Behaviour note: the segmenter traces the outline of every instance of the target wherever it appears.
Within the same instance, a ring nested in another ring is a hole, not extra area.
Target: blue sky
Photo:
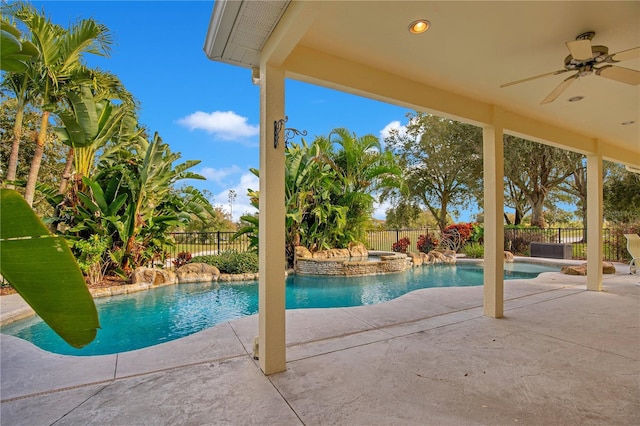
[[[40,1],[31,3],[51,17],[52,21],[65,27],[80,19],[92,18],[106,25],[112,33],[114,41],[110,58],[87,57],[88,64],[116,74],[141,104],[140,122],[170,145],[172,150],[182,154],[182,160],[202,160],[193,170],[207,177],[206,181],[184,181],[214,194],[213,203],[229,211],[228,191],[232,189],[238,194],[233,206],[234,219],[247,212],[253,211],[246,196],[247,188],[258,189],[258,181],[249,171],[250,167],[258,168],[259,88],[251,83],[250,69],[210,61],[202,50],[214,1]],[[391,127],[398,127],[406,123],[407,109],[287,79],[285,106],[289,119],[288,126],[308,131],[307,141],[318,135],[327,135],[333,128],[344,127],[358,135],[373,134],[379,137]],[[384,207],[378,207],[374,216],[384,220]]]

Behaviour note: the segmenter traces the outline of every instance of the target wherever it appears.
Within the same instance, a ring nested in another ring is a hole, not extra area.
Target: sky
[[[181,152],[182,160],[202,160],[192,171],[205,176],[207,181],[188,180],[182,182],[213,193],[213,204],[233,213],[234,222],[243,214],[256,211],[249,204],[247,189],[259,189],[258,179],[248,170],[259,166],[259,87],[252,84],[250,69],[212,61],[207,58],[203,48],[214,1],[31,1],[38,10],[43,10],[52,21],[66,28],[80,19],[92,18],[110,28],[114,41],[109,59],[87,55],[86,64],[116,74],[141,105],[139,120],[153,135],[156,131],[173,152]],[[307,142],[312,141],[315,136],[327,136],[334,128],[345,127],[358,136],[372,134],[383,139],[390,129],[406,125],[408,109],[292,80],[285,80],[285,112],[288,117],[287,127],[308,131]],[[384,219],[386,206],[376,205],[375,218]],[[231,210],[229,203],[229,190],[234,190],[237,195]]]

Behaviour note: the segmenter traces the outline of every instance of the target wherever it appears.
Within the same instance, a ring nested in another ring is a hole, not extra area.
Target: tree
[[[71,148],[75,162],[75,170],[79,179],[93,175],[96,163],[96,153],[106,145],[113,137],[127,128],[123,126],[129,124],[127,135],[131,135],[134,131],[132,122],[123,123],[124,118],[133,117],[127,103],[116,107],[108,99],[96,100],[89,84],[83,84],[67,95],[70,105],[69,109],[59,111],[58,115],[65,126],[56,128],[56,133],[60,140]]]
[[[381,194],[386,190],[394,189],[399,191],[404,189],[401,177],[401,170],[392,152],[388,151],[383,151],[379,139],[371,134],[360,137],[344,128],[333,129],[327,138],[318,138],[313,142],[319,145],[325,163],[329,165],[337,177],[338,190],[331,198],[333,204],[346,207],[346,222],[342,231],[334,236],[335,240],[329,243],[335,247],[346,247],[350,242],[364,242],[366,226],[371,218],[375,197],[371,194]]]
[[[20,40],[21,32],[3,17],[1,23],[2,45],[2,56],[0,63],[2,70],[9,72],[2,84],[3,88],[9,89],[14,93],[16,101],[15,116],[13,123],[13,137],[11,150],[7,166],[6,187],[10,189],[15,188],[14,182],[16,178],[19,153],[22,135],[23,118],[26,106],[33,101],[34,94],[33,87],[27,73],[29,62],[38,56],[38,52],[35,46],[30,42]]]
[[[542,228],[546,226],[543,207],[550,191],[556,188],[575,172],[578,154],[573,153],[550,146],[537,143],[505,134],[504,141],[504,160],[505,181],[517,188],[526,198],[532,212],[531,225]]]
[[[0,176],[6,183],[9,166],[10,158],[14,152],[18,153],[16,164],[15,176],[11,182],[16,183],[16,191],[24,193],[24,182],[28,175],[30,163],[34,153],[35,144],[33,142],[37,136],[40,113],[29,106],[24,111],[23,125],[20,131],[19,145],[23,147],[18,151],[13,150],[15,139],[15,129],[13,125],[15,121],[17,100],[13,98],[6,98],[0,94],[1,103],[0,108]],[[66,147],[58,141],[50,127],[47,132],[47,140],[41,164],[41,175],[44,181],[54,185],[59,181],[63,168],[63,160]],[[36,194],[33,207],[38,215],[42,216],[51,214],[49,205],[41,194]]]
[[[49,123],[49,117],[69,89],[78,81],[86,78],[88,74],[81,60],[84,54],[89,53],[104,56],[108,55],[111,38],[107,28],[92,19],[82,20],[72,25],[68,30],[56,25],[30,5],[18,2],[9,12],[25,25],[30,34],[31,41],[38,51],[38,60],[30,62],[26,72],[37,93],[42,114],[40,128],[25,190],[25,199],[29,205],[33,205],[33,199],[45,143],[45,137]]]
[[[481,185],[482,177],[482,133],[480,128],[451,120],[417,112],[408,114],[408,122],[406,135],[394,131],[386,141],[389,148],[399,156],[409,191],[408,200],[416,202],[426,207],[435,218],[441,232],[447,226],[449,215],[455,208],[466,206],[474,197]],[[396,199],[403,200],[404,196],[396,196]]]
[[[623,166],[618,164],[608,163],[607,166],[608,172],[605,178],[604,185],[604,215],[606,220],[616,223],[629,225],[635,223],[640,223],[640,175],[626,170]]]
[[[416,204],[412,204],[401,199],[398,204],[386,210],[386,228],[389,229],[415,228],[436,227],[438,226],[436,221],[432,214],[428,211],[423,210]]]
[[[505,179],[505,199],[504,201],[505,205],[514,209],[513,221],[510,220],[510,216],[505,212],[504,214],[505,220],[507,224],[517,226],[521,224],[525,216],[531,209],[530,205],[528,204],[526,194],[509,179]]]
[[[580,210],[580,217],[584,231],[583,240],[586,241],[587,202],[587,176],[586,161],[583,155],[575,155],[575,161],[574,170],[571,176],[559,185],[558,189],[563,192],[577,199],[577,205]]]

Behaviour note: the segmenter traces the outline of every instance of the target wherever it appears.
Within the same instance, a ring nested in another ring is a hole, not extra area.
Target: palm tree
[[[16,98],[16,114],[14,124],[12,146],[7,171],[7,188],[13,189],[17,173],[17,169],[24,114],[27,104],[33,101],[34,92],[27,73],[29,62],[38,56],[37,48],[30,42],[20,40],[21,34],[16,27],[3,17],[0,22],[2,38],[2,57],[0,63],[2,70],[8,72],[2,85],[13,92]]]
[[[334,200],[335,204],[348,207],[346,223],[342,240],[343,245],[357,241],[363,241],[365,234],[364,226],[373,212],[374,195],[378,190],[393,188],[402,189],[401,170],[391,152],[383,150],[379,139],[373,135],[367,135],[359,137],[343,128],[333,129],[328,138],[318,140],[324,146],[322,150],[326,153],[325,160],[335,171],[339,180],[341,188],[335,195]]]
[[[72,175],[74,160],[77,174],[75,181],[82,182],[82,176],[90,176],[95,164],[95,156],[97,151],[105,146],[109,139],[115,135],[115,143],[126,143],[127,137],[133,137],[137,123],[137,101],[124,87],[120,80],[113,74],[98,70],[80,70],[77,87],[72,87],[63,100],[65,104],[56,113],[66,127],[56,129],[56,133],[69,148],[66,162],[59,188],[59,194],[65,194],[68,182]],[[111,102],[115,100],[120,102],[117,106]],[[66,129],[71,129],[72,138]],[[79,147],[79,159],[76,153]]]
[[[82,61],[83,54],[89,53],[108,57],[111,38],[108,28],[92,19],[84,19],[74,24],[67,30],[53,23],[29,4],[18,3],[9,9],[12,15],[25,24],[30,33],[31,41],[39,52],[38,60],[30,62],[26,72],[38,93],[38,98],[42,113],[40,128],[36,143],[36,147],[25,189],[25,199],[31,207],[44,148],[46,131],[49,124],[49,117],[64,97],[66,91],[81,77],[87,77]]]

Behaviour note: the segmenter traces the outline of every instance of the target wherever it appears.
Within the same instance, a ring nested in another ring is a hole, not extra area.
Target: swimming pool
[[[76,349],[68,345],[36,316],[2,327],[2,333],[19,337],[31,342],[44,350],[60,354],[85,356],[118,353],[155,345],[186,336],[227,321],[257,313],[258,307],[258,283],[254,281],[246,283],[224,283],[184,284],[159,288],[131,294],[95,299],[101,325],[94,342],[81,349]],[[455,265],[440,265],[418,268],[395,274],[351,277],[290,276],[286,282],[286,309],[344,307],[366,305],[384,302],[421,288],[482,285],[483,275],[482,266],[459,263]],[[507,263],[505,267],[505,279],[532,278],[543,272],[560,270],[559,268],[525,263]]]

